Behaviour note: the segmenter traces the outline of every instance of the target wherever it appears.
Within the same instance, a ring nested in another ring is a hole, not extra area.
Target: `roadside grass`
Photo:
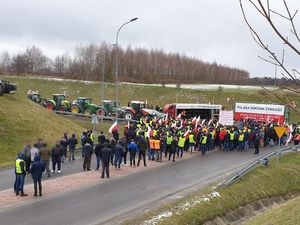
[[[71,133],[75,132],[78,136],[82,132],[83,128],[69,120],[55,114],[46,110],[45,109],[19,94],[8,94],[0,97],[0,152],[1,155],[0,160],[0,165],[1,167],[13,165],[16,154],[21,151],[26,142],[35,143],[39,137],[47,142],[49,146],[54,145],[56,141],[60,139],[65,132]]]
[[[280,164],[279,168],[276,168],[276,160],[272,160],[267,168],[260,166],[246,175],[240,180],[225,188],[220,190],[213,190],[210,188],[188,196],[174,203],[163,206],[156,210],[149,212],[142,216],[134,218],[124,222],[123,225],[148,224],[155,224],[164,225],[171,224],[175,225],[190,224],[202,224],[206,221],[209,221],[218,216],[223,216],[227,213],[239,207],[256,201],[265,198],[276,196],[280,196],[300,192],[300,166],[299,168],[300,157],[300,153],[290,153],[280,158]],[[160,219],[154,223],[148,222],[155,216],[167,213],[172,213],[172,216]],[[211,198],[207,201],[203,200],[203,196],[211,196],[211,193],[217,191],[220,196]],[[300,220],[300,216],[297,216],[299,222]]]
[[[296,197],[298,198],[291,200],[287,202],[274,207],[271,209],[259,214],[254,218],[245,223],[244,225],[255,225],[276,224],[281,225],[279,224],[290,225],[295,225],[300,224],[300,197]]]
[[[146,86],[126,84],[121,84],[119,90],[119,99],[122,106],[127,105],[128,101],[133,100],[137,100],[146,101],[154,106],[158,105],[162,107],[166,104],[179,102],[182,103],[202,103],[221,104],[228,110],[233,108],[235,102],[271,103],[278,103],[277,99],[262,89],[261,90],[237,89],[207,90],[193,90],[162,87]],[[65,81],[65,82],[44,80],[39,78],[31,78],[11,76],[6,76],[7,79],[18,84],[18,93],[25,97],[28,90],[38,90],[43,97],[48,99],[52,97],[52,94],[66,92],[68,98],[71,102],[78,97],[91,97],[95,103],[99,103],[101,99],[101,89],[102,87],[100,83],[88,83]],[[115,99],[115,85],[112,83],[106,83],[104,90],[104,99]],[[300,99],[292,93],[286,92],[282,92],[281,94],[288,97],[298,105],[300,105]],[[300,114],[293,111],[291,113],[291,120],[295,122],[300,121]],[[277,93],[281,92],[279,89]]]

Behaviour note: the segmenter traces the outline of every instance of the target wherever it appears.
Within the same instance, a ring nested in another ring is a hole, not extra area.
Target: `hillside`
[[[64,132],[68,132],[70,135],[73,131],[78,135],[82,132],[83,128],[69,120],[48,111],[24,97],[24,93],[21,91],[22,87],[20,86],[21,90],[16,94],[5,95],[0,97],[0,155],[1,153],[0,162],[0,166],[11,165],[17,153],[21,151],[24,145],[27,141],[36,142],[38,138],[42,138],[52,146],[56,141],[60,139]]]
[[[250,89],[231,89],[217,88],[209,90],[196,90],[181,88],[173,88],[158,86],[148,86],[128,84],[122,84],[119,89],[119,99],[122,105],[127,105],[128,101],[135,100],[147,101],[149,104],[162,106],[166,104],[178,102],[183,103],[210,103],[221,104],[228,110],[234,107],[235,102],[269,103],[279,103],[278,100],[262,89],[260,90],[256,88]],[[51,98],[52,93],[66,93],[69,100],[71,101],[80,96],[84,96],[91,97],[95,103],[99,103],[101,98],[102,89],[101,83],[89,82],[61,81],[47,80],[40,78],[8,77],[10,81],[14,82],[18,84],[18,95],[26,96],[28,89],[37,90],[41,93],[42,97]],[[104,90],[104,99],[115,99],[115,85],[112,83],[106,83]],[[279,90],[277,93],[284,97],[288,97],[291,101],[295,101],[298,106],[300,105],[300,100],[297,95]],[[300,121],[300,117],[298,113],[291,111],[291,121],[297,122]]]
[[[84,82],[60,81],[39,79],[35,78],[13,77],[7,77],[11,82],[15,82],[18,86],[18,90],[16,94],[5,95],[0,97],[0,152],[2,156],[0,159],[0,166],[3,166],[12,161],[17,153],[21,150],[26,141],[30,141],[34,142],[41,137],[52,145],[65,132],[71,133],[72,132],[81,133],[83,129],[92,128],[90,121],[72,120],[57,115],[48,111],[36,104],[26,98],[26,94],[29,89],[37,90],[41,93],[42,97],[49,99],[53,93],[61,93],[66,92],[68,99],[71,101],[80,96],[92,97],[95,103],[100,103],[101,87],[99,83],[91,82]],[[196,103],[212,103],[224,105],[227,110],[233,108],[235,102],[273,103],[277,101],[263,91],[257,90],[229,89],[201,90],[195,90],[172,88],[157,86],[153,87],[149,86],[122,84],[119,91],[119,98],[122,105],[127,105],[129,100],[139,100],[148,101],[149,104],[163,106],[164,104],[177,102]],[[111,83],[106,83],[104,91],[104,99],[115,99],[115,85]],[[291,112],[291,121],[295,122],[300,121],[299,115],[295,112]],[[300,101],[297,96],[293,96],[289,93],[282,93],[296,102],[300,106]],[[110,122],[97,127],[98,132],[100,130],[107,132]]]

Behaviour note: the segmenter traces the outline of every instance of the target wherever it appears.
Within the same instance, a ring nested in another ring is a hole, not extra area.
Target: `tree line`
[[[196,58],[176,53],[168,53],[161,50],[148,50],[144,48],[131,48],[130,46],[124,49],[119,46],[118,51],[117,58],[119,81],[126,82],[155,83],[165,84],[170,83],[180,84],[185,83],[207,83],[230,84],[252,84],[265,83],[266,79],[257,78],[251,79],[247,71],[240,69],[217,64],[216,62],[210,63],[202,61]],[[23,52],[11,56],[7,51],[2,53],[0,59],[0,73],[5,74],[51,76],[55,76],[63,78],[111,82],[115,82],[116,54],[116,47],[103,42],[100,46],[92,44],[83,46],[83,45],[76,46],[72,57],[67,53],[59,55],[52,59],[46,56],[41,49],[35,46],[29,47]]]

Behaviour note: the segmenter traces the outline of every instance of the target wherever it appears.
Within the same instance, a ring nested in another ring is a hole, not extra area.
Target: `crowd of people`
[[[110,177],[109,168],[111,164],[117,170],[121,169],[122,163],[132,166],[140,166],[141,160],[145,168],[148,160],[159,162],[166,160],[174,162],[188,152],[192,154],[198,151],[203,155],[217,148],[221,151],[227,152],[234,151],[247,151],[254,148],[254,154],[259,154],[260,148],[282,144],[287,144],[293,140],[296,145],[300,140],[300,126],[292,125],[286,125],[286,133],[279,139],[277,136],[274,128],[278,123],[268,123],[257,121],[237,121],[234,126],[224,126],[218,123],[216,119],[206,120],[202,120],[195,118],[175,120],[170,118],[162,119],[141,119],[138,123],[126,124],[122,138],[117,128],[112,130],[112,138],[109,139],[102,131],[97,138],[91,129],[82,133],[81,137],[77,137],[73,133],[69,139],[67,132],[64,134],[54,147],[50,148],[40,139],[33,146],[28,142],[22,151],[18,155],[16,161],[16,174],[15,191],[16,195],[26,196],[23,189],[25,177],[26,173],[31,173],[34,184],[34,196],[37,196],[37,186],[39,186],[39,195],[42,196],[42,188],[41,183],[42,173],[46,170],[48,177],[56,172],[61,173],[61,164],[67,159],[71,161],[75,159],[75,153],[76,147],[80,146],[81,151],[83,171],[91,171],[92,155],[95,154],[95,170],[99,170],[101,165],[101,178]],[[50,159],[52,162],[52,170],[49,169]]]

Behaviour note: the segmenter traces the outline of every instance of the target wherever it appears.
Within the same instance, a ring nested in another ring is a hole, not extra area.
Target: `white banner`
[[[231,111],[220,110],[219,117],[219,123],[223,125],[227,125],[232,126],[233,124],[233,113],[232,109]]]
[[[235,108],[235,112],[238,113],[245,113],[262,114],[279,115],[283,116],[285,107],[282,105],[261,104],[243,103],[236,103]]]

